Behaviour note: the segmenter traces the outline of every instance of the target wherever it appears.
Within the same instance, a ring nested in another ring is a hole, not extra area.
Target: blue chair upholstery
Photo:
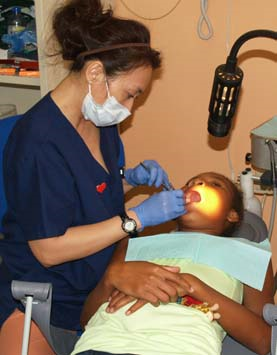
[[[13,116],[2,119],[0,119],[0,232],[2,232],[2,218],[6,210],[6,201],[3,183],[3,153],[5,145],[8,139],[8,137],[18,119],[22,116],[20,115],[16,115],[18,116]]]

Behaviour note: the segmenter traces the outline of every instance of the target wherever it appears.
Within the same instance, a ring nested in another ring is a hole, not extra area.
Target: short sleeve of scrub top
[[[75,202],[75,194],[74,177],[68,172],[68,168],[62,156],[56,153],[54,146],[49,143],[45,143],[38,147],[35,152],[17,163],[15,171],[11,171],[8,177],[10,181],[9,185],[13,190],[13,198],[11,198],[9,207],[14,211],[15,217],[22,231],[27,240],[31,240],[62,235],[66,232],[68,226],[72,226],[74,222]]]

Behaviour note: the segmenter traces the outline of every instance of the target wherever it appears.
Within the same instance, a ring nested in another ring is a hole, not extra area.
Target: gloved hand
[[[175,190],[171,191],[163,191],[159,193],[153,195],[149,198],[144,201],[136,207],[131,208],[136,214],[141,223],[142,230],[144,227],[157,225],[174,219],[186,213],[184,196],[184,192],[181,190]]]
[[[150,186],[154,185],[157,187],[161,186],[161,184],[168,186],[169,184],[168,176],[161,166],[154,160],[146,160],[142,162],[146,168],[139,164],[134,168],[125,170],[125,178],[128,184],[133,185],[131,186],[146,185]]]

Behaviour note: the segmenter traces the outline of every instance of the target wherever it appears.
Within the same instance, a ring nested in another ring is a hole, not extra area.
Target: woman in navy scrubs
[[[18,324],[23,322],[22,308],[11,296],[11,279],[53,283],[53,299],[51,323],[55,326],[78,331],[81,310],[86,297],[97,284],[105,272],[112,288],[151,302],[167,301],[181,284],[177,270],[162,267],[148,263],[124,263],[123,259],[128,235],[135,235],[137,230],[173,219],[185,212],[182,190],[163,191],[154,195],[126,212],[124,206],[124,192],[137,185],[169,185],[166,173],[157,162],[152,160],[145,160],[146,169],[141,166],[126,170],[125,179],[121,176],[118,164],[120,153],[120,141],[117,124],[129,116],[135,98],[144,91],[151,81],[152,71],[160,66],[160,53],[150,47],[150,36],[148,30],[138,22],[115,18],[111,11],[103,11],[100,0],[79,0],[70,2],[56,11],[53,23],[54,32],[60,46],[63,59],[73,61],[70,73],[54,90],[43,98],[18,121],[10,136],[4,152],[4,179],[7,202],[7,211],[3,219],[3,225],[5,238],[1,243],[1,253],[3,260],[0,270],[0,354],[20,354],[21,329],[16,342]],[[36,330],[33,324],[30,343],[30,354],[46,355],[52,353],[40,334],[34,335]],[[118,248],[112,263],[107,267],[117,244]],[[13,339],[8,340],[12,331]],[[38,346],[34,351],[33,343]],[[136,287],[140,280],[141,287]]]

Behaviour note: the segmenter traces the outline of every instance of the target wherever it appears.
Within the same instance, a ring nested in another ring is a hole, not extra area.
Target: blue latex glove
[[[162,167],[154,160],[144,160],[143,163],[146,166],[144,167],[140,164],[135,167],[136,168],[130,169],[125,170],[125,178],[128,184],[133,186],[144,185],[159,187],[163,184],[167,186],[169,185],[168,177],[166,173]]]
[[[159,193],[153,195],[149,198],[144,201],[136,207],[131,208],[137,215],[141,223],[142,229],[148,226],[154,226],[174,219],[186,213],[184,197],[184,192],[181,190],[175,190],[171,191],[163,191]]]

